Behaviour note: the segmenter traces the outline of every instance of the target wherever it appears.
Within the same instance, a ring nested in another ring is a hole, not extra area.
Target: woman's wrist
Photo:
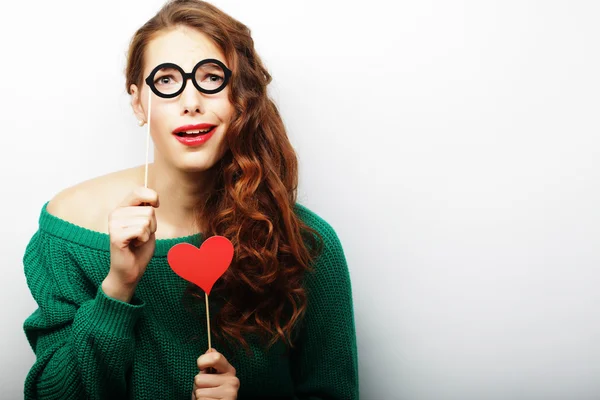
[[[132,298],[135,291],[136,285],[130,285],[124,284],[120,282],[113,276],[109,273],[102,283],[102,290],[107,296],[120,301],[128,303],[130,302]]]

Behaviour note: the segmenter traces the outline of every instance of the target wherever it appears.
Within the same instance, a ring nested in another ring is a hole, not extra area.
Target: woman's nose
[[[204,113],[204,101],[203,94],[197,90],[195,86],[189,82],[185,89],[181,94],[182,114],[191,114],[193,115],[197,113],[201,114]]]

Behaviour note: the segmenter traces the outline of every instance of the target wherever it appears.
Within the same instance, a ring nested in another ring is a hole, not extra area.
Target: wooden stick
[[[209,351],[212,348],[211,341],[210,316],[209,310],[208,293],[207,295],[205,291],[205,300],[206,308],[207,322],[208,344]],[[212,367],[208,367],[205,371],[205,373],[210,374],[215,374],[217,373],[216,369]]]
[[[207,323],[208,343],[208,348],[210,349],[212,348],[211,343],[211,335],[210,322],[209,305],[208,300],[208,296],[205,292],[206,313],[207,317]]]
[[[148,95],[148,125],[146,141],[146,151],[145,172],[145,186],[147,189],[148,185],[148,160],[149,154],[150,132],[151,110],[151,97],[152,92],[148,86],[149,97]]]

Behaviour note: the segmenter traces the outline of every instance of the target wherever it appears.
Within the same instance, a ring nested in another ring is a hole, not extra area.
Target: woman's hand
[[[240,386],[240,382],[236,375],[236,370],[222,354],[213,349],[209,349],[206,353],[197,359],[197,364],[200,371],[194,378],[194,388],[192,396],[192,400],[203,400],[214,399],[233,400],[237,399],[238,390]],[[209,367],[217,371],[214,373],[208,373]]]
[[[101,287],[108,296],[127,302],[131,299],[137,285],[154,253],[155,247],[155,235],[157,224],[154,208],[159,206],[158,195],[154,190],[143,187],[138,187],[133,189],[119,206],[110,213],[108,226],[110,239],[110,270]]]

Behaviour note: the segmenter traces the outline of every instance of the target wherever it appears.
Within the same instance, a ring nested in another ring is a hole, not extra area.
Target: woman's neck
[[[185,236],[205,230],[195,212],[199,203],[203,198],[212,183],[212,171],[205,171],[190,173],[186,173],[176,169],[167,167],[159,162],[148,164],[148,187],[158,193],[159,201],[159,206],[156,210],[157,226],[156,237],[176,237]]]

